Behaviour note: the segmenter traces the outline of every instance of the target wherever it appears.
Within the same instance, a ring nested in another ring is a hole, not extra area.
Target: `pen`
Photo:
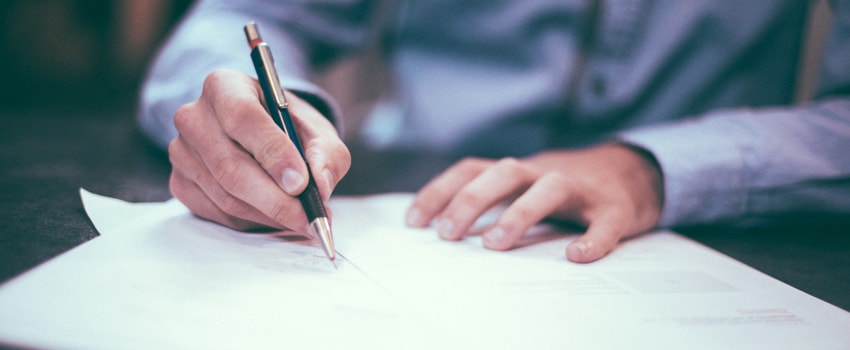
[[[279,128],[286,134],[298,150],[307,167],[308,173],[308,184],[305,190],[298,196],[307,216],[311,233],[319,237],[326,255],[335,266],[335,252],[332,233],[326,209],[323,204],[301,143],[298,137],[289,113],[287,100],[281,87],[271,51],[267,44],[261,38],[256,24],[252,22],[245,25],[244,29],[251,51],[251,56],[264,96],[270,115]]]

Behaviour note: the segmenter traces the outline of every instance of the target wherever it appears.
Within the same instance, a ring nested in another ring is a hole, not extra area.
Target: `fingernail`
[[[281,178],[281,180],[284,190],[290,194],[295,194],[304,181],[304,177],[298,172],[292,169],[285,169]]]
[[[411,208],[408,212],[406,218],[407,225],[413,227],[421,227],[422,225],[420,221],[421,221],[422,217],[421,212],[416,208]]]
[[[505,231],[501,227],[496,227],[485,233],[483,237],[485,247],[491,248],[495,248],[500,246],[503,240],[506,235]]]
[[[453,221],[446,219],[440,219],[437,226],[437,230],[440,237],[444,239],[453,239],[452,235],[454,227]]]
[[[588,251],[588,247],[586,243],[579,241],[577,241],[572,244],[575,248],[579,250],[582,255],[582,256],[586,256]]]

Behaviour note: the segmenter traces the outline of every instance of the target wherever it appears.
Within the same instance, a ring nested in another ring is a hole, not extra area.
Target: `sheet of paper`
[[[340,227],[356,227],[357,222],[368,223],[370,229],[344,245],[347,257],[415,309],[434,323],[479,341],[479,347],[512,348],[676,349],[687,348],[721,349],[726,348],[766,349],[850,349],[850,313],[808,295],[722,254],[675,233],[663,231],[644,235],[625,242],[606,258],[591,264],[573,264],[565,259],[564,248],[576,236],[544,226],[536,227],[521,247],[506,253],[482,249],[480,236],[470,236],[459,242],[444,242],[433,231],[403,228],[401,221],[411,199],[408,195],[384,196],[369,199],[355,198],[339,199],[334,203],[335,223]]]
[[[85,193],[85,207],[102,235],[0,287],[0,342],[50,348],[190,348],[256,347],[303,348],[307,346],[361,348],[649,348],[850,349],[850,314],[799,291],[693,241],[671,232],[655,232],[625,242],[608,257],[594,264],[573,264],[564,259],[563,249],[576,235],[539,225],[520,248],[505,253],[481,249],[480,238],[473,235],[459,242],[443,242],[431,231],[404,227],[403,214],[412,197],[406,194],[332,199],[336,245],[343,258],[335,271],[314,243],[272,235],[238,233],[191,216],[179,202],[132,204]]]
[[[147,219],[149,215],[156,215],[156,211],[166,211],[171,210],[178,211],[182,210],[180,201],[170,201],[163,203],[154,202],[146,203],[131,203],[117,199],[98,195],[81,188],[79,192],[85,210],[91,221],[101,236],[109,234],[125,226],[131,228],[138,223],[142,222]]]
[[[182,348],[306,348],[317,344],[321,348],[344,348],[354,343],[367,347],[401,346],[426,335],[427,326],[393,300],[375,283],[344,259],[338,259],[336,270],[313,242],[269,235],[240,233],[193,217],[179,202],[171,201],[159,205],[119,203],[107,198],[89,196],[85,208],[99,208],[105,212],[91,218],[116,217],[134,218],[131,225],[124,225],[90,241],[18,278],[0,288],[0,342],[47,348],[163,349]]]

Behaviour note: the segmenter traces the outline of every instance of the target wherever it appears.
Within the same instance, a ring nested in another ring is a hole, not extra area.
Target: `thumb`
[[[279,153],[279,161],[270,169],[273,177],[275,172],[279,174],[276,180],[284,191],[291,196],[296,196],[303,192],[308,183],[308,174],[307,167],[296,147],[287,139],[288,147],[282,147],[286,150]]]
[[[566,256],[571,261],[579,263],[588,263],[601,259],[615,248],[621,239],[631,233],[627,229],[630,225],[618,215],[612,214],[606,214],[595,218],[589,225],[585,233],[580,237],[571,242],[566,249]]]

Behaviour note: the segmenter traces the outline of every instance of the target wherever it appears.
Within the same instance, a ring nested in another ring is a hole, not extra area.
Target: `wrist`
[[[642,147],[636,145],[625,143],[616,143],[611,146],[617,147],[629,153],[634,161],[634,172],[640,182],[644,182],[651,191],[655,200],[654,203],[660,215],[665,200],[664,181],[663,171],[655,156],[648,150]]]

